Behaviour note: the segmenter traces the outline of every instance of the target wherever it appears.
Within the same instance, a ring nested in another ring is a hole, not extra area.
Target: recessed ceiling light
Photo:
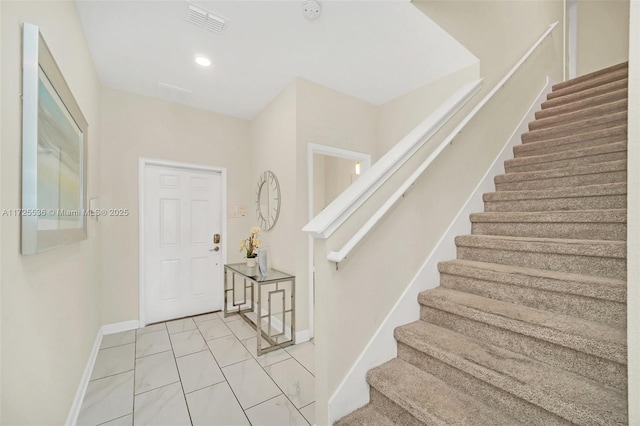
[[[198,56],[195,58],[195,62],[199,65],[204,66],[202,67],[207,67],[211,65],[211,61],[207,58],[203,56]]]

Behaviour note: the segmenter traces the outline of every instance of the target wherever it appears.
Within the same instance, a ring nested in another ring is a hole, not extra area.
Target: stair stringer
[[[440,239],[410,283],[409,283],[328,401],[328,406],[330,424],[369,403],[370,393],[366,377],[368,371],[392,359],[397,357],[397,343],[394,337],[394,329],[420,319],[420,306],[416,301],[419,293],[438,287],[440,275],[437,263],[449,259],[456,258],[455,236],[471,234],[470,214],[484,210],[483,194],[494,191],[494,176],[504,174],[504,161],[513,157],[513,147],[521,143],[521,135],[529,130],[528,123],[535,120],[535,112],[541,109],[541,105],[546,99],[547,94],[551,92],[553,83],[547,75],[546,83],[509,139],[486,172],[483,177]]]

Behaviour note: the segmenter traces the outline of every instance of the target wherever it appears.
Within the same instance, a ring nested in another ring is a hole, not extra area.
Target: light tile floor
[[[258,357],[256,353],[256,332],[238,316],[224,318],[222,313],[213,313],[154,325],[140,329],[104,336],[95,364],[78,420],[77,425],[173,425],[217,425],[224,426],[247,425],[314,425],[314,359],[315,347],[312,341],[271,352]]]

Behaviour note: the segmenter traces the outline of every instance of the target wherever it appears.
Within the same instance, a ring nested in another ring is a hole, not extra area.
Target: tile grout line
[[[192,426],[193,422],[191,415],[189,406],[184,389],[184,385],[183,385],[179,367],[178,367],[176,354],[174,349],[173,344],[169,330],[168,326],[166,326],[167,323],[165,321],[165,325],[167,328],[167,332],[170,344],[174,362],[180,385],[180,387],[187,412],[189,417],[189,421]],[[195,322],[191,317],[191,321],[195,324]],[[197,331],[197,325],[196,328]],[[178,333],[173,333],[176,334]]]
[[[248,417],[244,408],[240,402],[234,390],[231,386],[223,369],[213,353],[207,343],[207,347],[225,380],[224,381],[232,393],[243,413],[249,425],[253,425]],[[233,333],[232,335],[237,338]],[[226,337],[228,336],[223,336]],[[211,339],[214,340],[216,339]],[[205,343],[206,345],[206,340]],[[234,364],[229,364],[232,365]],[[223,382],[218,382],[221,383]],[[209,385],[212,386],[214,385]]]

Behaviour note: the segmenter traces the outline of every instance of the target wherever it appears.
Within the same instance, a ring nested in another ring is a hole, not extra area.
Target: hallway
[[[220,312],[156,324],[144,328],[104,336],[78,420],[78,425],[242,425],[303,425],[314,424],[314,360],[315,344],[308,342],[271,352],[260,357],[256,356],[256,332],[238,316],[226,317]]]

